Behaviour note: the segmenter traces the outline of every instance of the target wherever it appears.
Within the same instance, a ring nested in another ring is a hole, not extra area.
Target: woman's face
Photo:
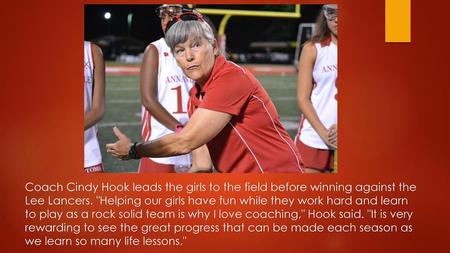
[[[337,37],[338,33],[338,19],[337,17],[333,20],[327,20],[327,23],[328,27],[333,35],[336,37]]]
[[[215,60],[215,56],[218,52],[217,46],[213,45],[203,37],[200,39],[190,36],[186,42],[177,44],[174,48],[173,53],[179,65],[182,69],[185,75],[198,83],[198,84],[203,85],[208,79],[211,73]]]

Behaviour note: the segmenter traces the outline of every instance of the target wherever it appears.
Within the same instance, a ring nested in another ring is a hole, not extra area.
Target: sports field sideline
[[[140,112],[141,106],[140,102],[139,81],[139,66],[133,65],[120,66],[120,65],[107,63],[106,68],[106,111],[103,120],[98,124],[99,130],[99,137],[105,170],[109,172],[137,172],[138,161],[117,161],[113,159],[106,152],[104,147],[106,143],[114,142],[116,139],[112,132],[113,126],[117,126],[133,140],[136,141],[140,140],[141,123],[140,122]],[[296,72],[293,66],[281,65],[244,65],[242,66],[254,73],[271,97],[276,106],[282,122],[285,127],[293,138],[297,130],[300,114],[296,100],[296,83],[297,77]]]

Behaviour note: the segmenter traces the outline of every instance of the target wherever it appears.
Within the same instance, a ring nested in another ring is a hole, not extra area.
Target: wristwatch
[[[137,146],[138,142],[135,142],[130,148],[128,154],[129,158],[132,159],[140,159],[140,158],[137,153],[136,148],[136,144]]]

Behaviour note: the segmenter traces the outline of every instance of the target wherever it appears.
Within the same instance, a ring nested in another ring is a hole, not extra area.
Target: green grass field
[[[113,126],[117,126],[134,141],[140,140],[140,133],[141,129],[140,120],[140,109],[139,76],[106,76],[106,111],[105,116],[102,121],[98,124],[99,130],[99,137],[105,169],[109,172],[137,172],[138,161],[118,161],[112,158],[106,151],[104,147],[106,143],[116,142],[116,139],[112,131]],[[296,101],[296,83],[297,77],[294,75],[286,76],[257,76],[271,97],[276,106],[284,126],[293,138],[298,126],[298,122],[300,113]]]

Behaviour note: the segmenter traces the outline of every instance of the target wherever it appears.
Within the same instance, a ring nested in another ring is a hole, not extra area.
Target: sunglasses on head
[[[199,21],[203,22],[204,20],[202,15],[198,13],[194,12],[185,12],[172,17],[172,18],[167,25],[166,29],[166,33],[169,29],[169,28],[179,21]]]
[[[329,21],[333,21],[337,19],[338,15],[338,9],[335,7],[326,5],[323,7],[324,13],[325,18]]]
[[[174,5],[163,5],[159,7],[155,10],[155,14],[161,19],[162,19],[167,15],[172,18],[174,16],[182,12],[184,6],[176,4]]]

